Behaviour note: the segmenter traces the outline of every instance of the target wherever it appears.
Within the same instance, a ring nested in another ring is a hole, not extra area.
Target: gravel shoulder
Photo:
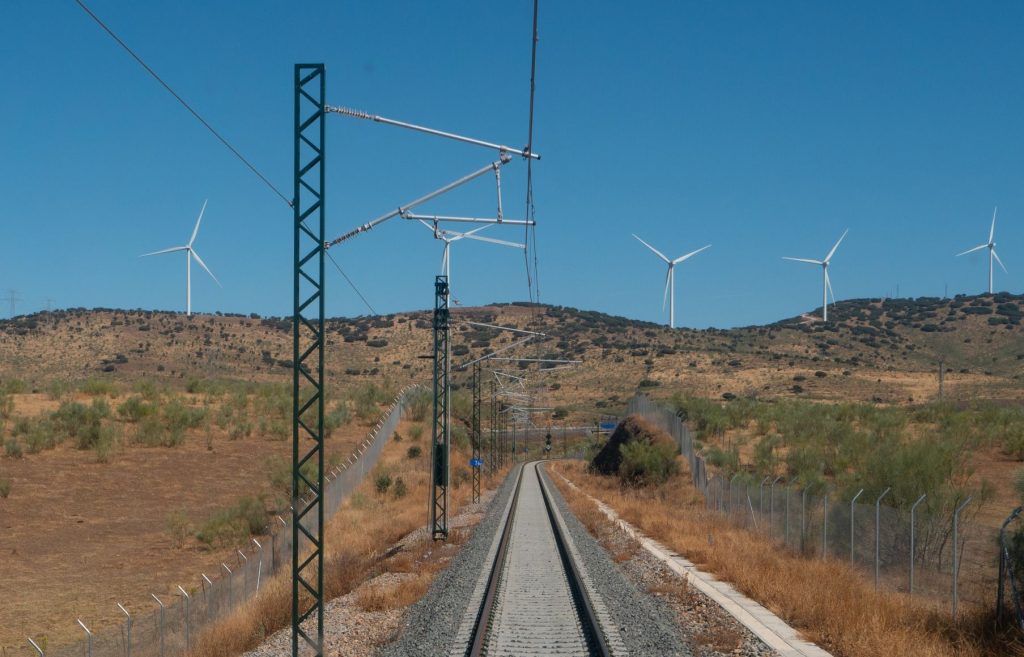
[[[571,514],[566,517],[566,525],[576,525],[574,537],[581,532],[587,536],[596,548],[608,554],[617,572],[648,601],[652,601],[674,627],[676,634],[687,647],[687,654],[696,657],[775,657],[779,654],[768,646],[719,605],[684,580],[641,547],[639,543],[610,521],[602,521],[595,537]],[[559,504],[569,508],[557,486],[552,486]],[[642,651],[635,655],[656,654]],[[553,482],[557,476],[547,478]]]
[[[376,653],[377,657],[406,657],[412,655],[444,655],[448,653],[459,628],[480,573],[484,570],[487,553],[498,529],[502,514],[515,485],[522,466],[517,466],[510,471],[505,480],[492,497],[483,518],[475,528],[472,535],[452,559],[448,567],[438,574],[426,595],[410,607],[398,627],[398,636],[394,642],[381,647]]]

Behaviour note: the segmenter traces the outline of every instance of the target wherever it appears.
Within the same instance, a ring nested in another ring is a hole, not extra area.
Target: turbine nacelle
[[[675,259],[670,259],[651,245],[635,234],[632,236],[639,241],[654,253],[667,264],[667,268],[665,285],[663,297],[663,312],[667,300],[670,306],[670,328],[674,328],[674,270],[675,266],[709,248],[713,245],[709,244]]]
[[[964,255],[987,248],[989,251],[989,273],[988,290],[989,294],[993,294],[993,275],[994,267],[993,260],[998,263],[1005,273],[1009,273],[995,250],[996,243],[994,239],[994,230],[998,207],[994,209],[992,220],[990,227],[990,233],[987,242],[957,254],[956,257]]]
[[[823,321],[827,321],[828,297],[831,296],[833,304],[835,303],[835,297],[830,282],[830,278],[828,274],[828,268],[832,258],[836,252],[840,244],[849,232],[847,228],[842,235],[833,246],[823,260],[791,257],[783,257],[783,259],[793,261],[822,266],[823,278]]]
[[[173,247],[140,255],[139,257],[145,257],[181,251],[186,251],[186,257],[187,267],[186,276],[186,315],[191,316],[191,262],[193,258],[211,277],[216,282],[218,286],[223,287],[219,281],[202,259],[193,247],[207,203],[205,199],[191,235],[189,241],[186,245],[182,246]]]

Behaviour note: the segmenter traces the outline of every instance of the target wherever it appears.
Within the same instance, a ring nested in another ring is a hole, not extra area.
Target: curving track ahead
[[[609,657],[622,651],[611,651],[601,628],[602,605],[589,594],[585,574],[573,557],[574,551],[568,540],[560,517],[551,500],[537,463],[527,463],[522,467],[479,608],[470,611],[475,614],[469,645],[455,653],[476,657],[580,656],[585,657]]]

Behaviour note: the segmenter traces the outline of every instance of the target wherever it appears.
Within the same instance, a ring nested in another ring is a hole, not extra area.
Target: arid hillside
[[[677,329],[566,307],[513,304],[454,309],[453,364],[459,364],[517,342],[523,336],[468,323],[503,325],[545,333],[522,346],[499,353],[500,357],[580,360],[575,368],[500,359],[491,362],[507,370],[535,370],[534,382],[543,383],[547,403],[581,415],[613,411],[639,386],[658,396],[677,391],[713,398],[748,397],[870,401],[899,404],[934,400],[939,394],[939,362],[944,362],[944,392],[948,399],[1018,400],[1024,397],[1024,329],[1020,321],[1024,297],[1001,294],[947,299],[865,299],[837,303],[827,324],[810,314],[767,325],[725,330]],[[196,315],[132,310],[76,309],[0,321],[0,378],[17,378],[40,390],[55,380],[104,378],[127,382],[143,378],[166,383],[196,379],[288,380],[291,354],[290,322],[280,318]],[[430,378],[431,314],[422,311],[383,316],[328,320],[326,358],[329,384],[338,389],[373,381],[401,384]],[[454,375],[457,383],[469,376],[464,372]]]

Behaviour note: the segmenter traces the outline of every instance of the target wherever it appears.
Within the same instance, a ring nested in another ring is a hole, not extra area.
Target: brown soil
[[[290,442],[255,437],[234,441],[213,434],[210,450],[204,437],[190,434],[184,444],[175,448],[125,447],[108,464],[96,463],[95,452],[63,446],[19,459],[2,459],[3,474],[13,482],[10,497],[0,500],[0,559],[4,574],[0,581],[0,647],[15,655],[27,646],[26,636],[44,637],[51,648],[84,636],[75,619],[82,618],[94,631],[119,622],[118,601],[133,610],[149,610],[154,604],[149,593],[173,597],[179,584],[187,589],[199,583],[201,573],[216,574],[222,561],[232,565],[238,560],[234,548],[205,549],[193,539],[181,549],[173,546],[166,519],[170,512],[182,509],[197,526],[213,511],[235,503],[239,498],[270,492],[265,459],[272,454],[290,457]],[[329,441],[329,451],[347,452],[365,436],[366,428],[353,426],[340,428]]]

